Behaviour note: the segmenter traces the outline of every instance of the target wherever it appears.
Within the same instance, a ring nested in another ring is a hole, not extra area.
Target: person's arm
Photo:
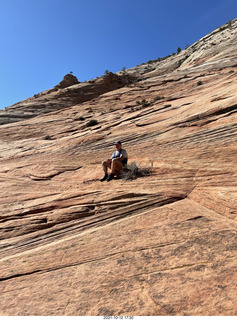
[[[114,153],[110,156],[112,157],[107,160],[113,161],[112,160],[114,157]]]
[[[121,161],[126,158],[122,155],[119,157],[111,159],[113,160],[117,160]]]

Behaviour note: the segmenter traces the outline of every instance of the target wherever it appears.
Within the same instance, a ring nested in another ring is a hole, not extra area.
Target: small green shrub
[[[83,121],[86,119],[82,116],[81,115],[78,119],[78,120]]]
[[[203,84],[202,81],[198,81],[197,84],[197,86],[199,86]]]
[[[143,99],[142,102],[142,108],[144,108],[151,105],[150,104],[146,99]]]
[[[88,127],[94,126],[98,124],[98,121],[93,119],[92,119],[85,125]]]
[[[142,109],[143,108],[150,106],[151,103],[149,102],[145,99],[141,100],[143,101],[136,101],[137,106],[140,106],[136,108],[137,111]]]

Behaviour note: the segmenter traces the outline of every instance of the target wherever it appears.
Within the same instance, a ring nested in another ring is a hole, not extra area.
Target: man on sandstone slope
[[[108,182],[114,179],[114,175],[118,174],[122,169],[123,171],[124,166],[126,166],[128,160],[128,156],[126,150],[122,148],[122,143],[119,141],[114,142],[116,149],[109,160],[108,158],[107,160],[102,162],[102,166],[105,174],[103,178],[100,181],[102,182],[106,180]],[[110,175],[108,175],[108,168],[112,170],[111,171]]]

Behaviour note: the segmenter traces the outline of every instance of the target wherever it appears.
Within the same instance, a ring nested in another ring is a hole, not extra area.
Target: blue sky
[[[192,44],[221,25],[237,17],[237,0],[95,0],[0,0],[0,41],[1,45],[0,56],[0,109],[11,105],[57,85],[66,73],[72,72],[81,82],[103,75],[106,70],[117,72],[124,67],[130,68],[147,61],[176,52],[178,47],[184,49],[187,44]]]

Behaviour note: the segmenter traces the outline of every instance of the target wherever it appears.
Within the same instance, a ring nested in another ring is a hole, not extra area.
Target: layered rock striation
[[[237,72],[236,47],[237,19],[211,33],[177,55],[136,67],[114,77],[96,79],[94,83],[79,83],[57,91],[52,90],[45,93],[45,104],[53,106],[46,113],[37,105],[44,94],[38,96],[35,105],[32,98],[13,106],[9,112],[27,112],[35,107],[39,116],[0,126],[0,271],[0,314],[7,316],[66,316],[127,315],[153,316],[168,315],[212,315],[233,316],[237,314],[236,302],[237,210],[237,175],[236,171],[237,147]],[[132,180],[116,179],[108,183],[98,181],[103,176],[101,162],[112,155],[115,140],[121,140],[129,155],[129,164],[135,162],[141,171],[148,168],[149,175]],[[84,97],[72,94],[84,90]]]

